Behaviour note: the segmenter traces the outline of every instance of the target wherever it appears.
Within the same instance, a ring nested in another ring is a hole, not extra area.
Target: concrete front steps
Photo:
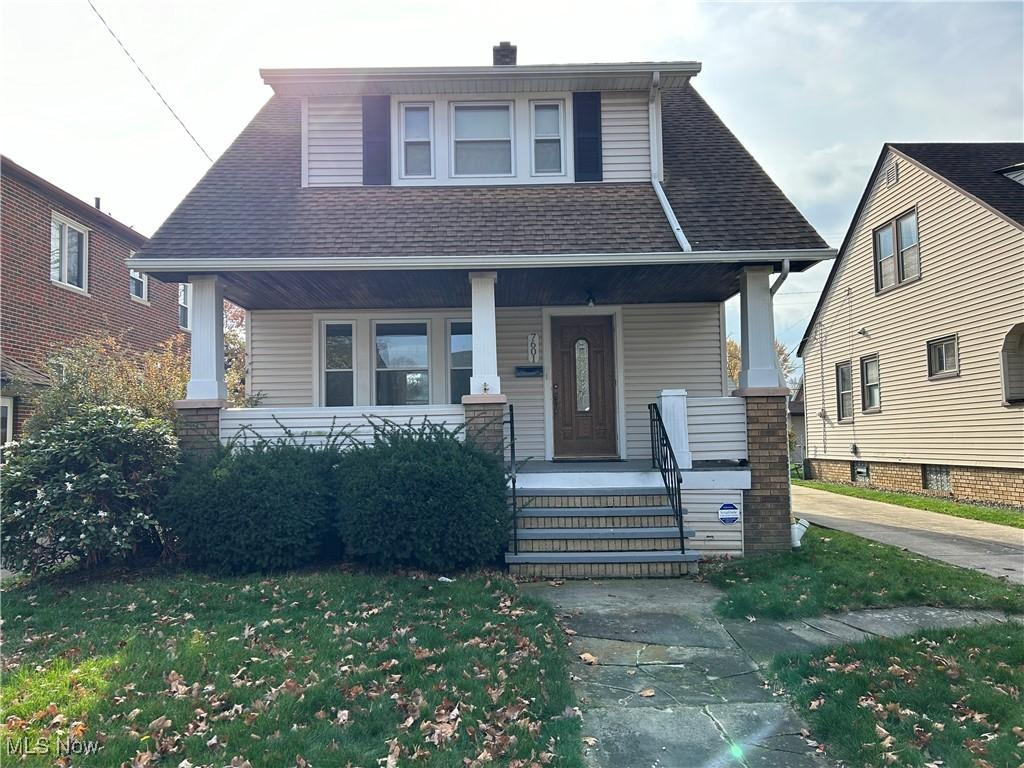
[[[527,578],[668,577],[697,574],[699,555],[681,552],[678,526],[664,490],[647,487],[608,487],[595,489],[563,488],[526,489],[518,493],[519,511],[517,524],[518,554],[511,547],[505,559],[512,575]],[[683,530],[688,539],[693,531]]]

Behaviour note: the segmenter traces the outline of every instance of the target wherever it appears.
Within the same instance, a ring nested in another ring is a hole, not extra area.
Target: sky
[[[257,73],[260,67],[314,67],[490,64],[491,46],[504,39],[517,43],[519,63],[674,60],[698,60],[704,68],[693,84],[831,246],[838,247],[884,141],[1024,141],[1024,3],[670,2],[586,3],[522,0],[511,3],[294,0],[278,2],[259,0],[91,0],[210,156],[218,157],[272,93]],[[0,149],[11,158],[86,201],[101,196],[103,209],[147,235],[153,233],[210,165],[83,0],[0,0]],[[828,272],[827,263],[790,277],[776,297],[776,332],[788,350],[797,346]],[[737,301],[728,304],[729,335],[739,336]]]

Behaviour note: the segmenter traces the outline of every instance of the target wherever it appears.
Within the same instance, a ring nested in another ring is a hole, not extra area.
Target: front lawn
[[[891,546],[873,542],[851,534],[811,527],[804,536],[801,549],[764,556],[731,561],[709,561],[702,566],[704,578],[726,591],[717,607],[724,616],[787,618],[805,617],[860,608],[920,605],[995,609],[1010,612],[1024,612],[1024,588],[1003,582],[976,572],[947,565]]]
[[[1005,508],[957,502],[948,499],[923,495],[879,490],[860,486],[852,486],[818,481],[793,479],[792,484],[858,498],[888,503],[921,510],[1020,528],[1024,528],[1024,512]]]
[[[328,571],[268,578],[214,579],[194,574],[124,576],[115,583],[32,583],[4,591],[1,763],[10,759],[9,744],[39,737],[101,743],[99,754],[74,758],[75,765],[151,765],[160,754],[160,765],[286,767],[417,765],[451,768],[495,764],[532,768],[541,765],[581,767],[579,725],[558,628],[548,607],[522,596],[505,577],[460,577],[456,582]],[[32,756],[24,765],[53,765],[56,754]]]
[[[815,738],[826,745],[829,755],[856,766],[939,766],[943,768],[1013,766],[1024,764],[1024,634],[1020,625],[1007,624],[949,630],[935,630],[894,639],[876,639],[806,656],[776,658],[772,672],[795,699]]]

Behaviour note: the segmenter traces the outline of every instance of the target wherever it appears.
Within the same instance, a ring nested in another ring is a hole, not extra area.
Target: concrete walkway
[[[777,653],[810,651],[823,645],[907,633],[923,627],[950,627],[1006,621],[1000,613],[919,608],[862,611],[810,620],[783,621],[718,619],[711,607],[722,593],[710,584],[678,579],[662,580],[549,582],[520,585],[523,591],[552,603],[569,637],[573,679],[581,705],[587,762],[594,768],[701,768],[705,766],[749,768],[816,768],[833,765],[818,751],[816,742],[800,733],[807,726],[786,700],[766,684],[759,670]]]
[[[925,556],[961,567],[977,570],[991,576],[1024,584],[1024,529],[955,517],[793,485],[792,492],[794,515],[817,524],[909,550]]]

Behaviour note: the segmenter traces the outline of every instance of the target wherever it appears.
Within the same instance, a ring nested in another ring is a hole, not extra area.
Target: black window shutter
[[[603,180],[602,169],[601,121],[601,92],[574,92],[573,97],[574,154],[575,181],[599,181]]]
[[[363,150],[362,164],[364,185],[391,185],[390,138],[390,97],[386,95],[367,95],[362,97],[362,116]]]

